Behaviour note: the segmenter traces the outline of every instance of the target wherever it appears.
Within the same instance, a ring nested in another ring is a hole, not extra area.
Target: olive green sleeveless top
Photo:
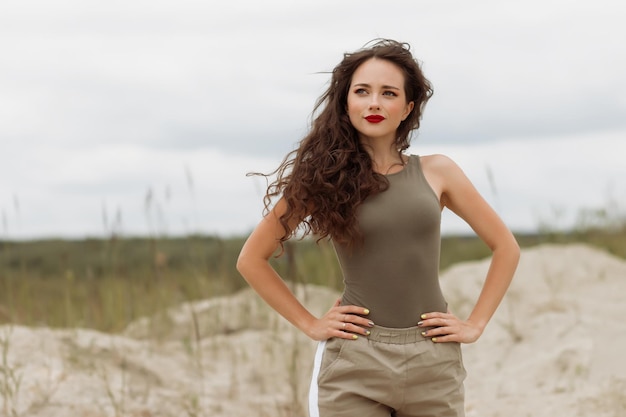
[[[447,304],[442,294],[438,279],[440,248],[440,232],[441,210],[438,198],[423,175],[419,155],[410,155],[409,160],[402,171],[385,176],[389,182],[389,189],[365,200],[359,208],[358,221],[360,229],[364,236],[364,244],[349,248],[334,242],[335,248],[343,274],[345,287],[342,299],[342,305],[357,305],[371,310],[368,316],[375,324],[386,327],[401,328],[416,326],[422,313],[435,311],[446,312]]]

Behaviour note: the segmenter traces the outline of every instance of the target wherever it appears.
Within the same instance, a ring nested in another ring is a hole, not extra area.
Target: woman
[[[519,260],[519,248],[511,233],[454,162],[443,155],[405,155],[412,131],[419,128],[421,115],[432,89],[406,44],[382,39],[356,53],[346,54],[332,74],[331,84],[317,102],[311,131],[280,165],[264,199],[267,213],[242,247],[237,266],[241,274],[270,306],[312,339],[319,341],[309,399],[310,416],[380,417],[464,416],[464,371],[459,344],[477,341],[507,290]],[[342,297],[323,317],[314,317],[295,297],[267,261],[298,230],[332,240],[344,275],[345,288]],[[468,319],[462,319],[449,312],[438,282],[441,210],[446,207],[465,220],[494,253],[481,293]],[[272,208],[269,204],[274,197],[281,197]]]

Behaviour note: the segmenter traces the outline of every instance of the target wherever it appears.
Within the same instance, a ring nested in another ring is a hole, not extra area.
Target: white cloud
[[[515,230],[522,231],[536,230],[543,223],[547,223],[556,229],[575,226],[582,209],[606,208],[612,203],[626,210],[626,129],[573,135],[533,138],[511,137],[492,143],[482,143],[474,145],[446,144],[439,145],[415,143],[410,150],[418,154],[442,153],[450,156],[459,164],[481,193],[500,214],[508,225]],[[445,218],[443,229],[449,232],[468,232],[469,228],[460,220],[451,215]]]
[[[101,235],[106,231],[101,219],[104,211],[111,220],[119,210],[123,219],[122,232],[129,234],[145,234],[153,232],[178,234],[192,232],[231,234],[248,232],[261,216],[262,180],[246,177],[246,173],[252,171],[270,171],[279,161],[228,154],[215,150],[190,151],[186,150],[157,150],[129,145],[122,145],[92,149],[65,149],[45,148],[27,159],[10,163],[5,171],[13,173],[12,178],[0,178],[0,189],[12,191],[0,197],[0,207],[7,217],[10,237],[46,235],[61,236]],[[16,178],[20,178],[20,190],[12,189],[11,183]],[[19,201],[19,211],[14,208],[13,199]]]
[[[127,230],[146,231],[143,200],[149,187],[162,197],[172,231],[200,211],[196,224],[204,230],[224,232],[249,230],[260,211],[259,195],[241,172],[273,160],[275,165],[303,134],[314,102],[325,86],[327,74],[346,51],[353,50],[378,35],[409,41],[435,87],[435,96],[428,105],[417,145],[459,153],[463,167],[482,176],[488,163],[502,189],[498,203],[514,225],[534,226],[538,214],[561,202],[574,212],[579,204],[600,203],[610,180],[619,194],[623,153],[597,151],[620,145],[626,125],[626,55],[622,51],[626,5],[612,0],[574,2],[557,0],[523,2],[400,1],[380,7],[380,2],[280,1],[255,2],[240,0],[219,3],[182,0],[93,2],[26,0],[4,2],[0,14],[0,34],[4,40],[0,78],[0,142],[0,207],[16,235],[98,233],[102,208],[122,211]],[[199,183],[194,209],[185,195],[184,164],[190,166]],[[509,173],[523,154],[538,167],[523,174]],[[560,184],[557,191],[535,176],[544,174]],[[18,222],[13,197],[18,195],[22,220]],[[582,162],[581,148],[594,157]],[[590,175],[576,176],[594,164]],[[172,196],[167,203],[164,196],[168,186]],[[586,139],[599,147],[586,148]]]
[[[123,220],[122,232],[129,234],[198,232],[228,234],[242,234],[251,230],[261,217],[264,182],[262,178],[246,177],[248,171],[270,172],[278,165],[281,155],[274,158],[247,157],[215,150],[157,150],[131,145],[121,145],[91,149],[59,149],[48,147],[26,159],[10,162],[5,170],[13,176],[0,178],[0,190],[11,190],[0,197],[0,207],[8,221],[8,236],[66,235],[79,236],[104,234],[106,230],[102,218],[105,212],[110,223],[119,210]],[[564,137],[547,137],[537,140],[514,138],[476,145],[446,144],[436,145],[415,143],[409,151],[418,154],[441,153],[449,155],[460,165],[479,190],[515,231],[533,230],[543,222],[550,222],[556,227],[571,226],[582,208],[605,208],[609,199],[624,207],[626,202],[626,166],[623,162],[626,154],[626,130]],[[451,215],[445,215],[443,227],[445,233],[469,232],[468,227]],[[21,189],[10,188],[14,178],[20,178]],[[488,177],[487,169],[494,175],[495,193]],[[19,212],[14,209],[14,196],[19,201]],[[150,191],[152,196],[149,205],[145,200]]]

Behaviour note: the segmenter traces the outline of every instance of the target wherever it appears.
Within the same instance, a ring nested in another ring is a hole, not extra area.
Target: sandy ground
[[[111,335],[83,329],[53,329],[0,326],[0,416],[94,416],[306,417],[306,398],[315,343],[307,339],[269,309],[248,289],[233,296],[185,304],[155,317],[132,323],[122,335]],[[463,350],[468,376],[466,383],[466,408],[468,417],[545,417],[563,416],[626,417],[626,304],[626,262],[584,245],[542,246],[523,251],[521,263],[509,293],[481,339]],[[456,265],[441,275],[442,286],[454,313],[466,315],[479,290],[488,264],[484,261]],[[309,286],[294,289],[306,305],[317,314],[325,312],[339,294],[324,288]]]

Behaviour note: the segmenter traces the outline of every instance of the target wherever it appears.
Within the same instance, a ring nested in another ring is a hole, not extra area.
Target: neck
[[[379,138],[371,139],[370,138],[361,136],[360,141],[371,157],[374,161],[381,160],[397,158],[398,152],[395,146],[395,140],[391,137],[388,139]]]
[[[395,143],[392,143],[391,146],[379,142],[367,143],[363,142],[364,146],[372,160],[373,168],[375,172],[385,175],[402,169],[406,162],[404,156],[394,147]]]

